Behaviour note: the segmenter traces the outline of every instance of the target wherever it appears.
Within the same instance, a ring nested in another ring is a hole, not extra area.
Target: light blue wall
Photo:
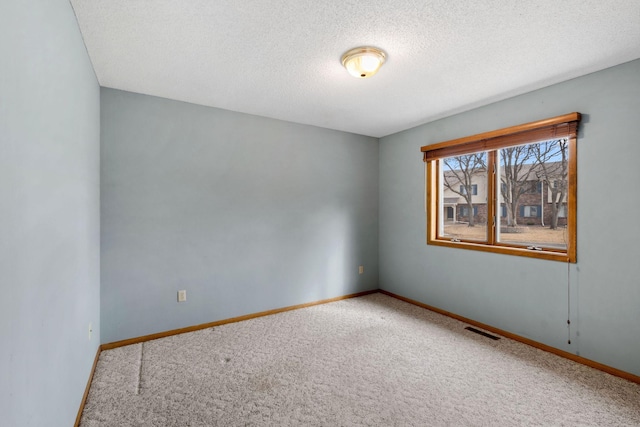
[[[73,425],[100,340],[99,301],[99,87],[68,0],[2,0],[0,6],[0,183],[0,426],[69,426]],[[93,323],[93,338],[88,340],[88,324]]]
[[[638,251],[640,227],[633,222],[640,203],[633,190],[640,180],[638,136],[640,132],[640,60],[382,138],[378,147],[376,139],[112,90],[103,88],[102,285],[100,289],[100,92],[68,0],[10,0],[0,3],[0,292],[0,424],[14,426],[72,425],[99,342],[107,342],[225,318],[380,287],[553,346],[640,375],[640,297]],[[572,345],[567,345],[567,266],[560,263],[425,246],[423,166],[419,146],[565,113],[572,111],[584,113],[579,142],[578,264],[570,266]],[[188,302],[177,304],[176,290],[187,289]],[[365,265],[365,275],[357,275],[357,265]],[[93,339],[88,339],[88,323],[93,323]]]
[[[102,338],[104,343],[322,299],[378,288],[378,139],[104,88],[101,93],[102,109],[102,288],[101,292]],[[188,302],[178,303],[176,296],[179,289],[187,290]],[[365,265],[365,274],[358,275],[358,265]]]
[[[640,118],[640,60],[629,63],[427,124],[383,138],[380,142],[380,288],[387,290],[635,374],[640,376],[640,267],[639,256],[640,228],[637,218],[640,208],[637,186],[640,182]],[[568,113],[574,111],[584,113],[578,141],[578,263],[569,267],[563,263],[425,245],[424,172],[420,146]],[[569,294],[571,298],[571,345],[567,344],[568,334],[567,323]]]

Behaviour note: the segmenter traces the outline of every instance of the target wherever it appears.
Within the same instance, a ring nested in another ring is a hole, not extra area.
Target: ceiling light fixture
[[[377,73],[377,72],[385,61],[387,55],[381,50],[374,47],[365,46],[355,48],[348,51],[343,55],[341,60],[342,64],[350,74],[357,78],[367,78],[372,76]]]

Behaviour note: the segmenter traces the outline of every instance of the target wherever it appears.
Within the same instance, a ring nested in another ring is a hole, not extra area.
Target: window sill
[[[483,243],[475,243],[466,241],[454,242],[449,240],[431,239],[427,239],[427,245],[450,247],[460,249],[464,249],[518,256],[572,263],[576,263],[576,257],[564,252],[558,252],[550,250],[533,250],[525,248],[499,245],[490,245]]]

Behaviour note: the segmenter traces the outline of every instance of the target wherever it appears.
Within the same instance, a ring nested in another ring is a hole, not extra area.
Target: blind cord
[[[567,265],[567,297],[568,295],[567,302],[568,302],[567,309],[568,314],[567,316],[568,338],[568,343],[570,346],[571,342],[571,335],[570,306],[571,302],[570,301],[571,296],[570,291],[570,263],[568,260]]]

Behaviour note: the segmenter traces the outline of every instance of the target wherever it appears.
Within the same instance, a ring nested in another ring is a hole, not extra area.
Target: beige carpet
[[[640,426],[640,385],[601,372],[504,338],[495,341],[465,330],[465,324],[380,294],[373,295],[292,311],[102,352],[82,419],[82,426],[321,426],[514,426],[533,425],[556,426]]]

